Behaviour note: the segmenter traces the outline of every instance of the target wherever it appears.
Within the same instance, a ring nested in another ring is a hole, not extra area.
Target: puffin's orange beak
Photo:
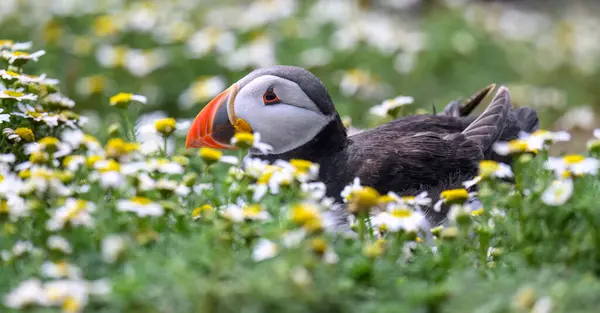
[[[233,113],[233,104],[239,86],[235,84],[217,96],[204,107],[193,122],[188,132],[186,140],[186,148],[193,148],[208,147],[220,149],[236,149],[236,147],[230,144],[231,138],[234,136],[235,130],[231,121],[235,121],[235,117]]]

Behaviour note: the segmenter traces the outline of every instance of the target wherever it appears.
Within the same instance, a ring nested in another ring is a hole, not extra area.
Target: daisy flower
[[[479,165],[479,176],[482,178],[494,177],[495,178],[508,178],[513,177],[513,173],[511,168],[509,165],[489,160],[482,160]]]
[[[379,213],[370,219],[374,227],[378,227],[379,229],[391,232],[397,232],[400,230],[404,230],[408,232],[415,232],[427,228],[427,221],[424,214],[421,212],[412,210],[406,207],[396,207]]]
[[[32,47],[32,42],[15,42],[12,40],[0,40],[0,50],[11,50],[15,51],[28,50]]]
[[[109,160],[100,160],[94,163],[94,167],[97,171],[92,177],[93,180],[97,180],[103,188],[117,188],[123,185],[123,177],[120,171],[120,164],[116,161],[111,159]]]
[[[144,104],[147,102],[147,98],[145,96],[129,93],[119,93],[111,97],[109,101],[111,106],[119,108],[124,108],[128,107],[131,102],[138,102]]]
[[[277,245],[273,242],[267,239],[262,238],[258,240],[258,241],[253,248],[252,255],[252,259],[257,262],[273,258],[277,255],[278,249]]]
[[[49,249],[64,252],[62,253],[68,254],[72,253],[72,247],[71,245],[64,237],[56,235],[53,235],[47,238],[47,245]]]
[[[66,278],[77,279],[82,276],[82,272],[80,268],[76,266],[63,261],[55,263],[47,261],[42,264],[41,269],[41,274],[46,277],[51,278]]]
[[[44,290],[41,281],[37,279],[30,279],[22,282],[14,289],[9,292],[4,298],[4,304],[8,307],[14,309],[19,309],[24,308],[30,305],[36,305],[44,303]]]
[[[181,174],[185,171],[182,165],[178,163],[170,161],[170,160],[162,158],[158,158],[156,159],[150,159],[147,164],[147,169],[151,171],[156,171],[165,174]]]
[[[234,136],[231,140],[231,144],[237,147],[245,149],[249,148],[262,154],[266,154],[273,150],[273,147],[268,144],[264,143],[260,141],[260,133],[238,132]]]
[[[101,250],[102,258],[105,262],[110,263],[115,263],[119,258],[123,252],[126,246],[125,241],[122,236],[116,235],[109,235],[102,239]]]
[[[408,96],[399,96],[392,99],[385,100],[384,102],[379,105],[374,106],[370,108],[369,113],[376,116],[383,117],[390,116],[395,117],[399,108],[413,103],[415,98]]]
[[[95,211],[95,205],[88,201],[79,199],[69,198],[65,201],[65,205],[56,209],[46,224],[46,229],[53,231],[62,229],[66,225],[91,227],[95,224],[90,213]]]
[[[566,175],[572,174],[576,176],[581,176],[586,174],[591,175],[597,175],[600,166],[600,162],[598,159],[587,157],[587,158],[582,155],[572,154],[574,155],[567,155],[561,158],[559,157],[549,157],[544,166],[545,168],[553,171],[557,177],[563,177]]]
[[[2,124],[2,123],[10,121],[10,114],[0,114],[0,124]],[[5,110],[2,108],[0,108],[0,113],[1,113]]]
[[[15,51],[11,52],[7,51],[0,51],[0,57],[8,61],[9,64],[21,65],[30,60],[36,61],[37,62],[41,56],[45,54],[45,50],[41,50],[30,54],[29,52],[19,51]]]
[[[549,187],[542,193],[541,197],[541,201],[547,205],[552,206],[559,206],[565,204],[570,198],[573,192],[574,187],[572,179],[568,178],[564,178],[562,179],[558,179],[553,181]]]
[[[33,167],[30,171],[30,177],[24,181],[22,191],[26,193],[36,192],[38,196],[47,193],[59,196],[66,196],[70,195],[72,191],[64,185],[58,176],[56,172],[43,167]]]
[[[7,136],[8,139],[18,143],[22,141],[22,140],[26,142],[31,142],[35,141],[35,136],[33,132],[30,128],[22,127],[21,127],[14,129],[14,130],[10,128],[5,128],[3,131],[3,135]]]
[[[65,96],[60,93],[56,92],[48,95],[41,100],[41,104],[47,106],[55,108],[64,109],[69,109],[74,107],[75,106],[75,102],[71,99]]]
[[[156,203],[149,199],[144,197],[135,197],[125,200],[119,200],[117,203],[117,210],[124,212],[131,212],[136,213],[139,217],[154,216],[162,216],[164,213],[164,209],[160,204]]]
[[[37,95],[31,94],[27,94],[20,91],[14,90],[10,90],[6,90],[0,91],[0,99],[12,99],[18,101],[29,100],[33,101],[37,100]]]
[[[199,155],[202,159],[202,160],[208,164],[211,164],[216,162],[220,162],[235,165],[237,165],[239,162],[238,158],[234,156],[229,156],[223,155],[223,151],[205,147],[199,148]]]

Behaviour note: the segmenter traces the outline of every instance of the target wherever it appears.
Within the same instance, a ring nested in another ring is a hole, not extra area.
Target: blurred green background
[[[129,1],[125,0],[1,0],[0,5],[0,38],[34,42],[34,48],[45,49],[48,54],[38,63],[28,65],[28,72],[44,72],[61,80],[62,92],[76,100],[79,109],[101,120],[106,118],[105,108],[110,96],[121,91],[146,95],[150,100],[144,111],[163,111],[169,116],[193,118],[209,99],[256,67],[278,64],[298,65],[309,69],[322,79],[329,89],[340,113],[351,117],[354,125],[365,128],[374,124],[366,112],[372,106],[397,95],[413,96],[417,101],[413,107],[431,110],[433,104],[439,111],[449,101],[469,95],[492,82],[508,85],[512,89],[514,105],[534,107],[539,110],[543,128],[570,130],[577,137],[588,138],[596,123],[594,112],[600,100],[600,20],[595,2],[557,1],[372,0],[263,0],[257,1],[179,0]]]

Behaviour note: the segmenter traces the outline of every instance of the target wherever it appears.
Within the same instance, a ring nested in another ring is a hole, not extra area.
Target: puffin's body
[[[483,99],[489,90],[480,98],[474,97],[463,106],[456,102],[450,103],[444,112],[438,115],[416,115],[405,117],[353,135],[348,135],[325,87],[316,76],[302,68],[287,66],[278,66],[253,71],[214,100],[200,113],[189,132],[187,142],[188,147],[210,146],[220,148],[232,148],[226,140],[236,131],[234,126],[241,120],[254,131],[259,132],[265,143],[273,146],[273,151],[267,154],[251,151],[253,156],[272,161],[276,160],[304,159],[320,164],[320,178],[327,186],[327,195],[341,201],[340,191],[356,177],[360,177],[362,185],[374,187],[381,193],[393,191],[403,195],[412,195],[427,190],[434,198],[444,189],[461,187],[461,183],[474,177],[477,173],[479,161],[486,159],[507,161],[493,152],[492,145],[497,140],[507,141],[518,137],[519,131],[530,132],[538,128],[539,123],[536,112],[528,108],[512,110],[508,89],[501,87],[487,109],[478,118],[465,116]],[[431,222],[437,223],[443,219],[444,212],[437,213],[430,209],[428,213]]]

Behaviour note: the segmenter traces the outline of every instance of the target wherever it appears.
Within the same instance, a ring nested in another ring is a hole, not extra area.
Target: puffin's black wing
[[[458,117],[462,117],[467,116],[490,94],[495,88],[496,84],[491,84],[485,88],[481,89],[473,95],[463,104],[460,98],[449,103],[440,114],[448,116]]]
[[[463,129],[462,134],[467,139],[475,142],[481,149],[482,153],[488,150],[491,146],[501,135],[505,126],[505,121],[511,109],[510,95],[509,90],[505,87],[501,87],[487,109],[464,130]]]

